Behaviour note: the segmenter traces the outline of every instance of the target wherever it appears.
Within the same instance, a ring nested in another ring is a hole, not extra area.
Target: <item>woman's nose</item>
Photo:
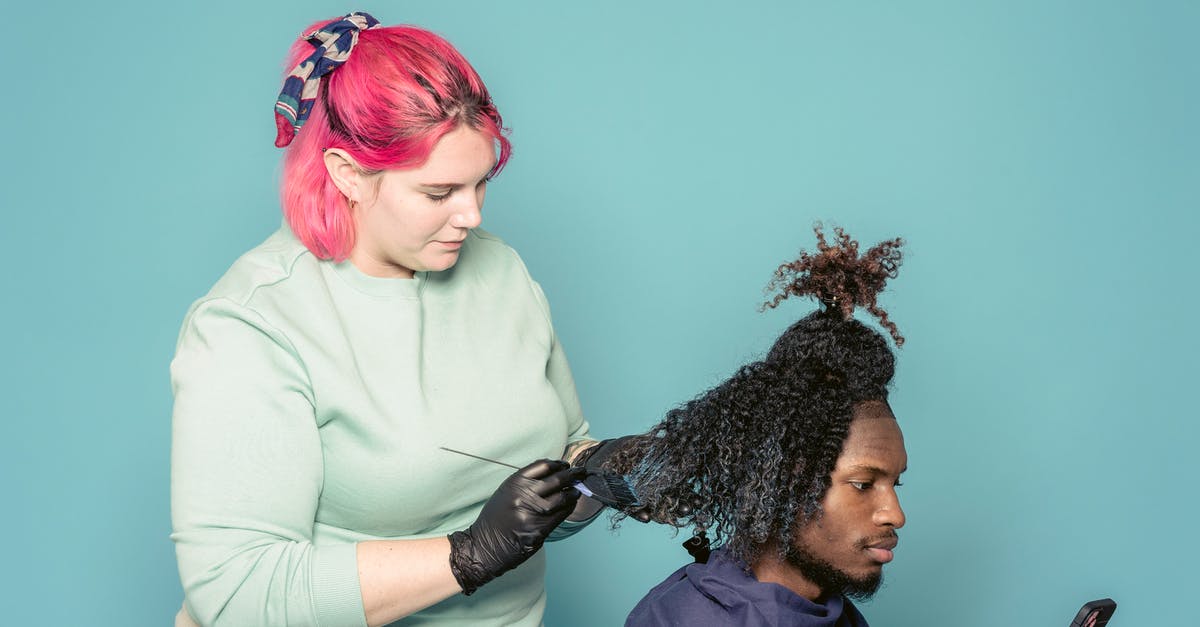
[[[451,225],[456,228],[471,229],[478,227],[482,223],[481,207],[481,203],[472,198],[456,208],[456,209],[450,220]]]

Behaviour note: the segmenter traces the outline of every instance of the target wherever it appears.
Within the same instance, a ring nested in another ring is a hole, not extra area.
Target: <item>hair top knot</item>
[[[904,241],[899,237],[878,243],[859,256],[859,243],[840,227],[833,227],[834,237],[832,242],[827,240],[821,223],[817,223],[813,229],[817,239],[816,252],[801,251],[797,259],[780,265],[766,288],[766,292],[778,292],[762,306],[773,309],[790,296],[812,297],[822,303],[829,315],[838,314],[843,319],[850,319],[856,307],[862,307],[878,319],[894,340],[897,346],[903,345],[904,340],[895,324],[889,320],[887,313],[877,305],[877,297],[884,289],[888,280],[897,276],[902,257],[900,249]]]

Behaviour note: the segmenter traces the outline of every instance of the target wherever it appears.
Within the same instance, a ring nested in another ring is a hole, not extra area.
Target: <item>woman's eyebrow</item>
[[[459,182],[445,182],[443,183],[418,183],[421,187],[454,189],[465,186],[467,183]],[[492,173],[495,168],[495,162],[482,176],[480,176],[476,182],[486,180]]]

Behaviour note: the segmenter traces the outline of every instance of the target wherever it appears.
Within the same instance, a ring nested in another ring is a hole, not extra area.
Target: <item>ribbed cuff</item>
[[[590,524],[603,512],[607,509],[602,507],[586,520],[576,521],[565,520],[548,535],[547,541],[552,542],[565,539],[577,533]]]
[[[312,547],[311,560],[311,580],[313,604],[318,626],[332,626],[355,625],[366,627],[366,621],[358,575],[356,543],[339,544]]]

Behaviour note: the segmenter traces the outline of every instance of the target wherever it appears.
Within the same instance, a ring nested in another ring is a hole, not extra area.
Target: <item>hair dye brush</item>
[[[632,487],[622,475],[601,469],[600,464],[619,447],[619,442],[625,438],[614,440],[605,440],[584,451],[577,457],[575,467],[584,468],[587,473],[583,480],[576,482],[573,486],[583,494],[611,507],[621,510],[625,510],[639,503]],[[442,450],[470,457],[495,464],[519,470],[519,466],[442,446]]]
[[[576,485],[583,493],[610,507],[624,511],[639,504],[638,498],[632,486],[623,475],[603,468],[604,462],[635,436],[625,436],[620,438],[604,440],[582,451],[574,461],[574,466],[584,468],[587,473],[582,481],[583,487]]]

